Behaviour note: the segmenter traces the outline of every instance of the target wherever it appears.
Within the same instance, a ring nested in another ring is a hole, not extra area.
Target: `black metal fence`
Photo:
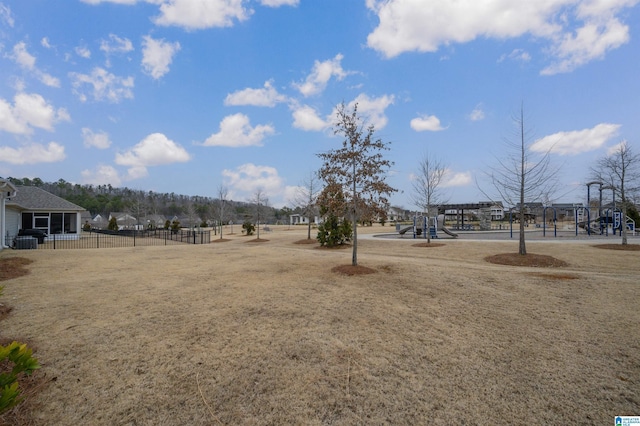
[[[186,244],[209,244],[211,240],[211,231],[205,230],[180,230],[176,231],[160,229],[155,230],[127,230],[115,231],[101,230],[83,231],[73,239],[68,238],[76,235],[70,234],[63,235],[53,234],[49,235],[43,243],[37,244],[37,249],[80,249],[103,248],[118,248],[142,246],[156,246]]]

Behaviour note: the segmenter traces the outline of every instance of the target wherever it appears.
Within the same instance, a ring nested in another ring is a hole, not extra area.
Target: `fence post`
[[[136,237],[137,231],[138,230],[134,229],[133,238],[133,245],[135,248],[136,244]]]
[[[99,248],[99,237],[100,233],[96,233],[96,247]]]

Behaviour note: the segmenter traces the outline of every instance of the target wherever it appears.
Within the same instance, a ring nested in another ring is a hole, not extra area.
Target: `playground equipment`
[[[439,215],[435,218],[428,218],[425,216],[414,216],[413,220],[413,224],[398,230],[399,235],[405,235],[407,232],[412,231],[414,239],[420,236],[426,239],[428,231],[431,238],[438,238],[438,231],[441,231],[449,235],[454,238],[458,238],[458,234],[451,232],[444,224],[444,215]]]

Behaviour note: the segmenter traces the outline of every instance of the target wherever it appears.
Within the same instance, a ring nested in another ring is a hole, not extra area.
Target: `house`
[[[10,241],[8,238],[9,234],[8,230],[6,227],[6,208],[5,210],[6,203],[11,197],[15,197],[16,193],[16,187],[10,182],[0,178],[0,251],[4,248],[8,248]]]
[[[35,186],[16,186],[14,194],[3,201],[5,205],[5,227],[3,234],[7,243],[7,236],[12,239],[17,235],[20,229],[38,229],[45,232],[50,236],[55,234],[57,239],[78,239],[82,225],[81,218],[85,209]]]
[[[309,219],[308,217],[301,214],[291,214],[290,216],[289,214],[290,221],[290,225],[308,225],[309,223]],[[312,222],[316,225],[320,225],[318,224],[322,223],[322,219],[318,216],[314,216],[314,221]]]
[[[110,212],[108,219],[108,223],[114,217],[118,226],[118,230],[127,229],[138,229],[136,230],[142,229],[143,225],[139,224],[137,219],[131,215],[127,213],[123,212]]]

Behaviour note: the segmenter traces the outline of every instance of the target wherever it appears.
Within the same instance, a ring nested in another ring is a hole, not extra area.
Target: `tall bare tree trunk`
[[[520,120],[521,132],[521,165],[520,174],[521,172],[520,181],[520,215],[519,250],[519,255],[526,255],[525,232],[525,209],[524,205],[525,199],[525,190],[526,164],[526,152],[524,128],[524,117],[523,109],[521,109],[521,116]]]

